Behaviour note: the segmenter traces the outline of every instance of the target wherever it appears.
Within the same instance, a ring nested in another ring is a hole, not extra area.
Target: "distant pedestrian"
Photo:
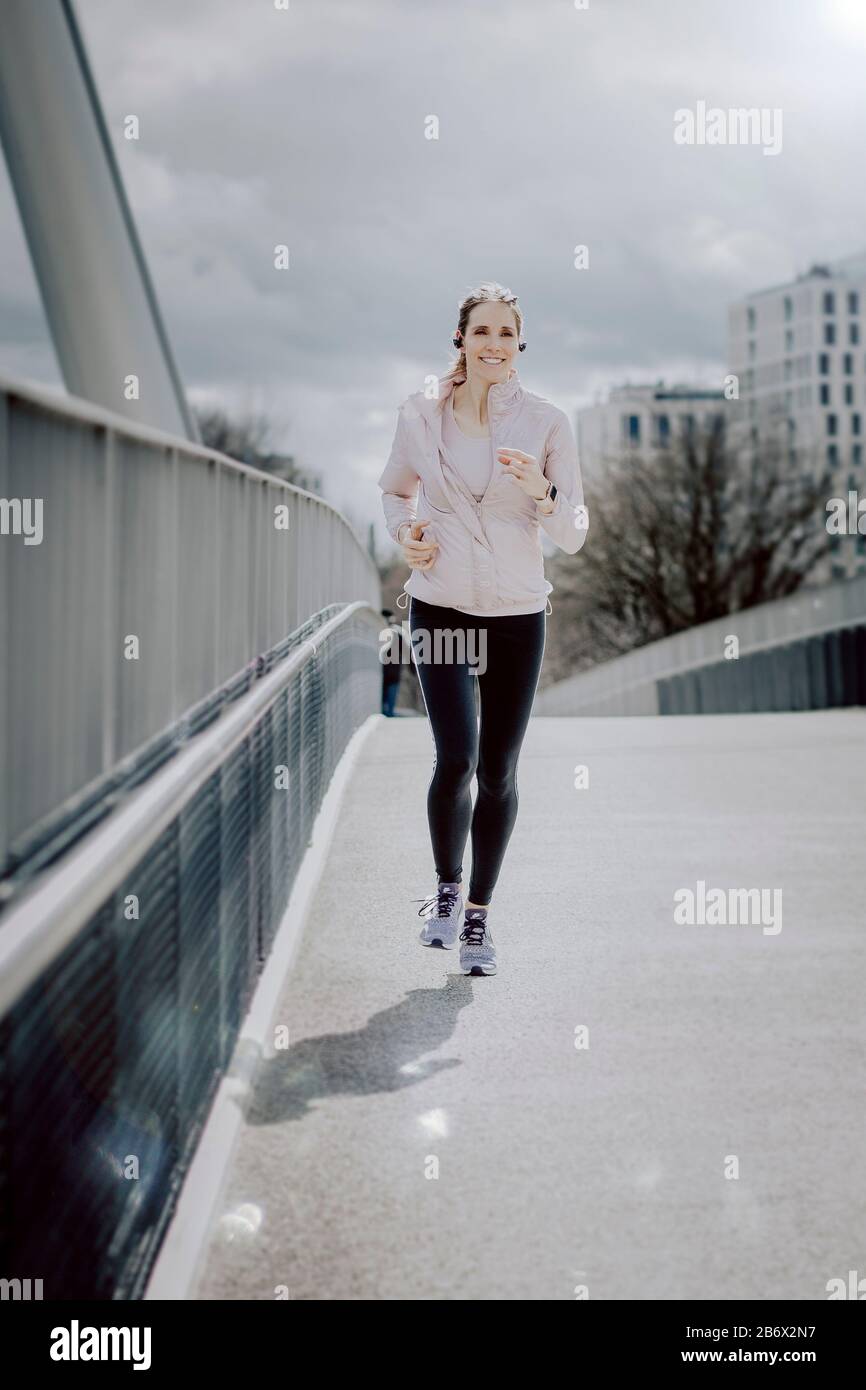
[[[394,621],[395,615],[392,610],[381,610],[391,632],[391,637],[387,645],[382,648],[381,656],[383,668],[382,714],[387,717],[394,717],[396,712],[396,704],[399,691],[402,669],[403,641],[401,629]]]

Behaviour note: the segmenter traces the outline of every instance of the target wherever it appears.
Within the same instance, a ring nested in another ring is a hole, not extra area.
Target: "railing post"
[[[3,658],[0,662],[0,766],[5,769],[4,784],[0,792],[0,866],[5,862],[10,833],[9,812],[10,782],[8,770],[10,766],[8,741],[9,737],[9,701],[8,688],[10,664],[10,643],[8,597],[10,590],[10,548],[0,536],[0,652]],[[0,390],[0,497],[9,498],[11,472],[9,458],[9,409],[7,392]]]
[[[102,771],[107,774],[116,762],[117,702],[117,674],[120,655],[117,639],[118,590],[116,564],[118,550],[117,523],[116,468],[117,439],[114,429],[106,428],[104,432],[104,517],[102,643]]]

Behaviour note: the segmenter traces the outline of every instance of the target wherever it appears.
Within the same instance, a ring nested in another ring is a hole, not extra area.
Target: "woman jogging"
[[[539,527],[566,553],[576,554],[586,538],[587,520],[574,436],[567,415],[547,399],[523,387],[514,363],[525,342],[521,341],[523,318],[515,296],[498,284],[486,282],[460,302],[454,342],[459,354],[433,394],[415,392],[400,407],[390,458],[379,481],[388,532],[399,543],[412,574],[403,588],[411,602],[409,621],[413,654],[436,748],[426,806],[438,888],[418,913],[426,918],[419,937],[424,944],[452,948],[460,937],[460,969],[467,974],[495,974],[496,955],[488,916],[493,893],[518,813],[517,765],[540,673],[546,637],[546,612],[552,584],[545,579]],[[462,859],[471,832],[472,869],[465,911],[462,896]],[[477,772],[478,792],[473,811],[470,784]],[[476,709],[476,686],[480,697],[480,729]]]

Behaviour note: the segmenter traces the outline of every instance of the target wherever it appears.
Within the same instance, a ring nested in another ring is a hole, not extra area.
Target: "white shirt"
[[[461,430],[454,415],[452,390],[449,396],[443,416],[443,439],[449,458],[477,500],[481,500],[488,487],[493,471],[492,445],[490,436],[479,438],[469,437]]]

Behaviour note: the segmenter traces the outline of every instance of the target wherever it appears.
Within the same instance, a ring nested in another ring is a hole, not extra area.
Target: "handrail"
[[[720,638],[727,633],[739,633],[741,657],[767,652],[863,623],[866,618],[866,574],[812,589],[804,589],[788,596],[728,614],[651,642],[559,680],[539,691],[532,712],[541,716],[551,707],[577,714],[581,707],[615,696],[626,696],[670,679],[700,671],[725,659]],[[779,626],[771,634],[766,628],[775,620]]]
[[[56,958],[202,786],[246,736],[252,727],[323,643],[356,612],[370,613],[381,628],[381,613],[362,599],[347,605],[266,676],[160,770],[77,845],[70,855],[19,898],[0,920],[0,1018]]]
[[[0,875],[12,873],[80,798],[265,651],[270,652],[314,615],[354,600],[381,607],[381,583],[375,560],[347,518],[327,500],[286,480],[158,428],[130,421],[111,410],[0,375],[0,492],[21,508],[8,536],[0,539],[0,643],[7,658],[0,676],[0,762],[7,771],[0,781]],[[30,545],[21,525],[26,498],[39,507],[39,538]],[[127,651],[130,633],[141,646]]]
[[[142,424],[80,397],[53,390],[33,382],[9,377],[0,371],[0,395],[26,401],[45,410],[60,411],[81,424],[100,426],[105,429],[163,449],[170,449],[186,456],[219,463],[233,470],[307,498],[324,506],[342,521],[379,581],[376,566],[350,521],[333,503],[320,495],[263,470],[242,462],[207,446],[160,429]]]

